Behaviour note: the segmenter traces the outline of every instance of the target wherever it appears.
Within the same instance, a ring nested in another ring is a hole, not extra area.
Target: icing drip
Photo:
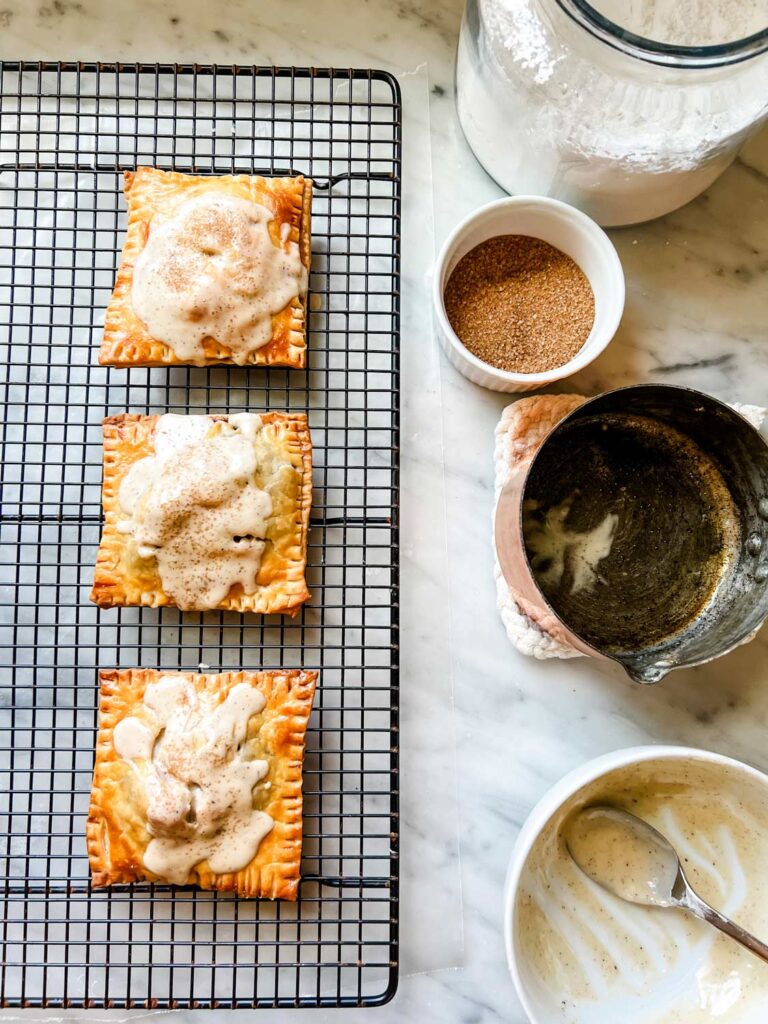
[[[246,594],[254,593],[265,545],[267,521],[272,512],[272,498],[253,483],[258,464],[253,442],[261,423],[258,415],[240,414],[218,423],[205,416],[162,416],[154,432],[155,454],[133,464],[120,486],[120,507],[130,518],[119,523],[120,532],[131,533],[138,558],[155,558],[163,589],[180,609],[204,609],[217,607],[238,583]]]
[[[153,217],[146,245],[135,262],[131,297],[134,311],[154,337],[170,346],[178,358],[192,363],[205,361],[204,339],[212,339],[228,348],[235,363],[244,364],[251,353],[268,343],[272,337],[272,317],[307,290],[307,271],[302,263],[298,245],[280,231],[280,246],[274,243],[267,228],[274,214],[262,205],[210,189],[180,204],[167,215]]]
[[[268,762],[249,759],[243,747],[250,718],[265,709],[265,696],[245,682],[234,686],[222,703],[213,696],[198,692],[184,676],[166,676],[146,687],[140,718],[132,715],[118,723],[112,736],[116,753],[127,760],[145,760],[141,774],[147,805],[147,825],[152,837],[144,854],[144,865],[150,872],[174,884],[186,884],[191,870],[206,860],[213,873],[222,874],[240,870],[253,859],[262,840],[275,824],[269,814],[253,809],[253,789],[268,773]]]

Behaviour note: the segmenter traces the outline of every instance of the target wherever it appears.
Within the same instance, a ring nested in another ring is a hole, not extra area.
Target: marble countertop
[[[462,215],[501,194],[469,152],[456,121],[453,99],[453,62],[463,0],[371,0],[354,4],[333,0],[220,0],[133,0],[0,0],[0,54],[3,58],[222,62],[383,67],[399,74],[405,99],[403,530],[403,724],[404,782],[403,961],[399,991],[392,1004],[376,1012],[377,1020],[521,1024],[525,1019],[506,971],[499,910],[507,859],[521,823],[541,794],[567,770],[607,750],[645,742],[683,743],[710,748],[768,768],[764,738],[768,715],[766,632],[717,663],[672,675],[662,687],[640,689],[615,669],[585,660],[537,663],[511,650],[496,610],[490,541],[493,429],[508,398],[471,385],[439,357],[431,332],[428,270],[436,247]],[[688,384],[730,401],[765,404],[768,361],[768,135],[749,143],[739,159],[707,193],[685,208],[654,223],[610,232],[626,268],[627,310],[615,342],[588,370],[558,388],[591,394],[609,387],[650,380]],[[446,811],[443,832],[435,840],[418,813],[418,786],[427,778],[438,778]],[[363,1010],[280,1012],[280,1021],[368,1020]],[[423,906],[427,892],[435,915],[428,929],[407,908]],[[451,646],[439,650],[434,630],[438,627]]]

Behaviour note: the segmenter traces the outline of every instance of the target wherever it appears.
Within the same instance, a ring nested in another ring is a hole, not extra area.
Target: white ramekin
[[[472,213],[457,226],[445,242],[436,260],[433,287],[433,298],[438,338],[450,362],[463,374],[473,382],[496,391],[520,392],[538,389],[579,371],[590,363],[605,349],[617,330],[624,309],[625,287],[622,266],[614,246],[603,230],[585,214],[566,203],[545,197],[514,196],[495,201]],[[578,353],[568,362],[557,368],[537,373],[514,373],[496,368],[480,360],[463,345],[451,327],[446,314],[443,298],[446,283],[460,259],[481,242],[503,234],[519,234],[533,236],[551,244],[572,258],[580,267],[590,282],[595,298],[595,320],[588,338]]]
[[[591,760],[568,773],[547,792],[535,806],[524,823],[512,852],[507,873],[503,903],[504,912],[503,927],[507,964],[519,998],[532,1024],[562,1024],[562,1015],[543,1015],[537,1011],[529,995],[522,970],[524,955],[516,940],[516,921],[517,899],[522,873],[531,850],[542,831],[559,809],[586,786],[620,768],[649,761],[664,760],[696,761],[717,764],[733,769],[759,781],[765,787],[768,800],[768,775],[741,761],[703,749],[666,745],[646,745],[616,750]]]

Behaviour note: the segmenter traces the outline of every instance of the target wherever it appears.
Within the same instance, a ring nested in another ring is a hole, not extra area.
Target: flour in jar
[[[765,0],[591,0],[591,5],[602,15],[621,27],[635,34],[658,42],[689,47],[720,45],[748,37],[768,27],[768,7]]]
[[[463,24],[457,56],[457,111],[466,138],[482,165],[503,188],[513,194],[549,195],[575,205],[604,225],[630,224],[656,217],[679,207],[707,188],[730,163],[742,142],[768,115],[768,54],[761,54],[721,69],[663,66],[613,47],[571,19],[556,0],[472,0]],[[720,43],[754,27],[762,12],[763,27],[768,24],[764,0],[732,0],[717,4],[602,0],[602,12],[634,30],[663,32],[679,43],[710,34]]]

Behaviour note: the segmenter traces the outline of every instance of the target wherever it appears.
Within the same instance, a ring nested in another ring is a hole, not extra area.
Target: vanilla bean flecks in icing
[[[272,340],[272,318],[306,290],[307,276],[297,243],[288,240],[289,225],[281,225],[279,246],[272,241],[268,227],[274,216],[265,206],[210,189],[182,203],[167,214],[156,215],[150,223],[148,239],[133,269],[132,306],[153,337],[169,346],[179,359],[193,363],[205,361],[204,339],[212,339],[228,348],[235,363],[246,363],[250,354]]]
[[[139,774],[147,801],[147,826],[152,837],[144,854],[144,866],[157,876],[174,884],[186,884],[191,870],[205,860],[212,871],[221,874],[238,871],[250,863],[274,823],[270,815],[253,808],[253,790],[269,771],[267,761],[248,758],[246,742],[249,719],[265,709],[265,697],[247,682],[234,685],[224,700],[197,690],[187,678],[169,675],[146,687],[140,715],[124,718],[116,727],[112,738],[116,754],[128,761],[143,760]],[[137,737],[150,737],[150,741],[137,742]]]
[[[267,523],[272,511],[271,496],[254,484],[259,461],[254,443],[262,423],[258,415],[239,413],[219,422],[205,416],[160,416],[153,434],[155,454],[133,464],[120,485],[119,505],[126,518],[118,523],[118,531],[131,535],[135,554],[139,559],[155,559],[163,590],[181,609],[204,609],[217,607],[237,583],[247,595],[255,592],[264,549]]]
[[[765,1021],[768,968],[745,950],[703,922],[678,911],[630,904],[598,885],[578,868],[566,846],[572,814],[584,806],[609,804],[629,811],[657,828],[673,845],[695,890],[707,901],[757,935],[768,935],[768,884],[765,867],[768,844],[768,812],[763,781],[747,779],[742,771],[694,760],[658,759],[619,768],[582,789],[556,812],[533,845],[521,876],[517,898],[515,931],[525,986],[540,1017],[570,1024],[616,1024],[621,1021],[651,1024],[761,1024]],[[636,846],[611,848],[609,834],[603,856],[613,859],[613,872],[625,891],[634,886],[639,896],[648,884],[648,873],[659,868],[639,855]]]

